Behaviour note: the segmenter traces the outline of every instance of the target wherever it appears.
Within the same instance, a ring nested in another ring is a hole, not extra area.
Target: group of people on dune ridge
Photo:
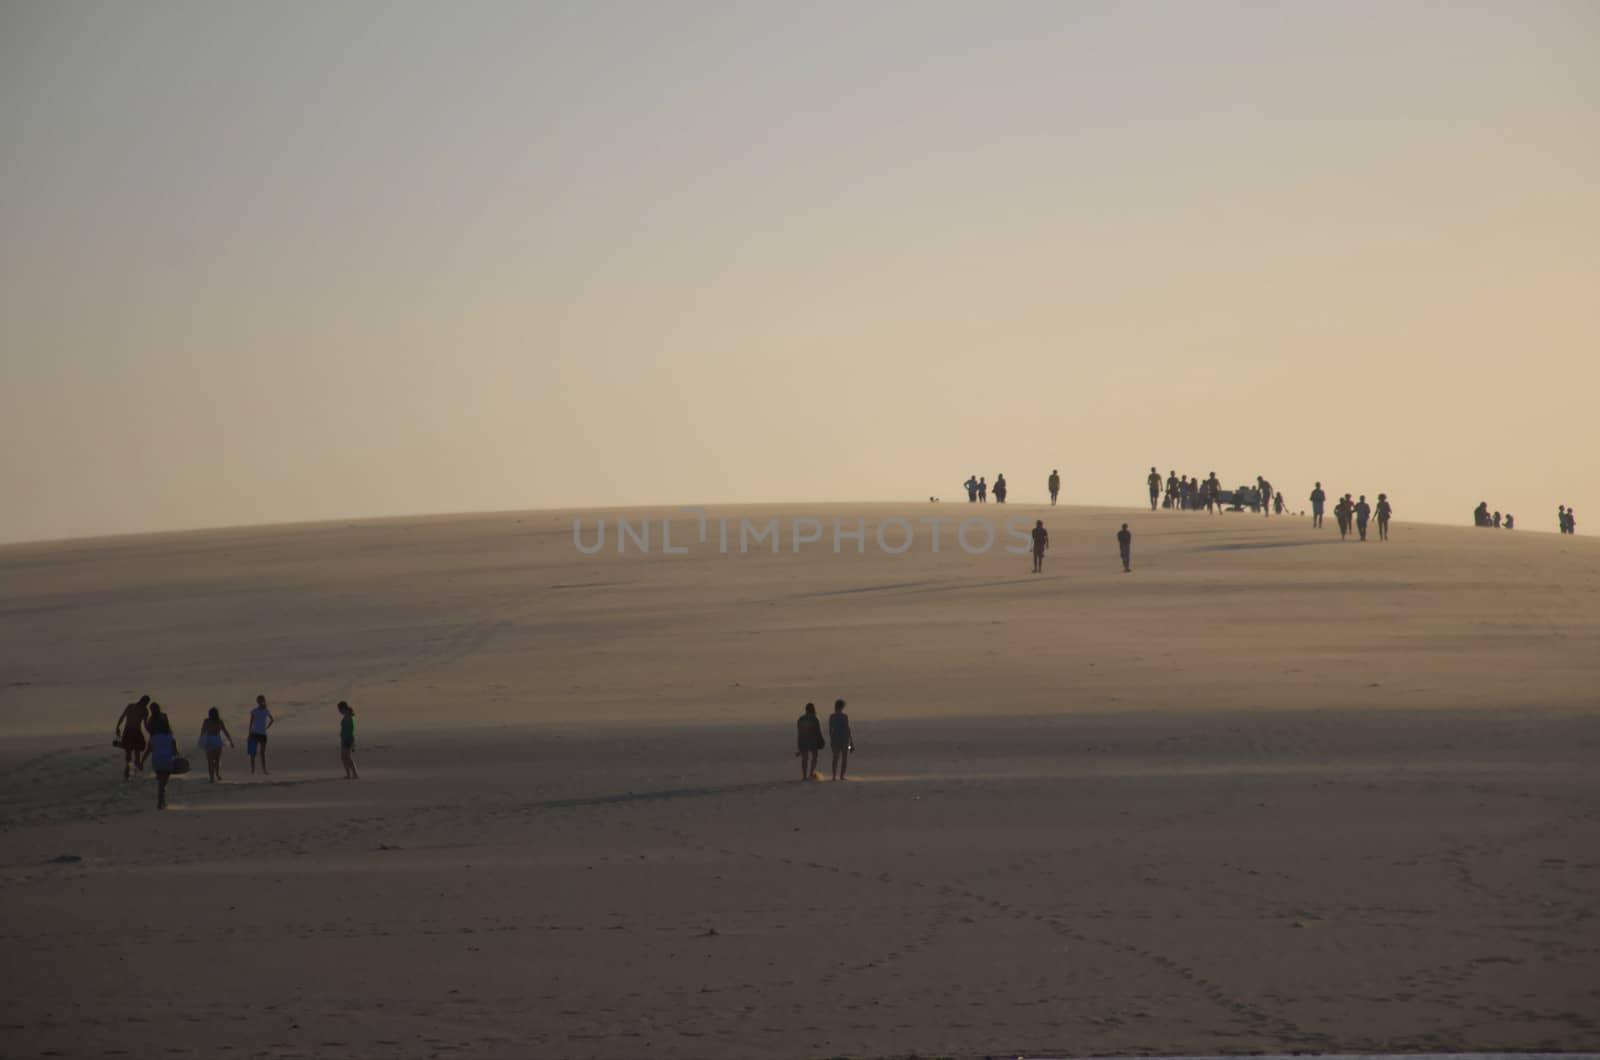
[[[113,745],[125,752],[124,780],[143,773],[146,764],[151,766],[157,781],[157,809],[167,808],[167,786],[172,775],[188,772],[188,760],[179,754],[170,715],[147,694],[124,708],[115,725]],[[235,747],[234,740],[217,707],[210,708],[201,723],[197,745],[206,755],[209,783],[222,782],[221,762],[224,746]],[[276,721],[264,695],[258,695],[248,718],[247,751],[252,775],[256,772],[258,755],[262,774],[268,776],[267,755],[269,732]],[[346,701],[339,701],[337,708],[340,718],[339,744],[345,779],[359,779],[353,756],[355,745],[355,712]]]

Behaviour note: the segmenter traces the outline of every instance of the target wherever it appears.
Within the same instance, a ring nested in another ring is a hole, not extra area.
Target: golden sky
[[[1600,6],[1592,3],[638,4],[19,4],[0,10],[0,541],[382,514],[591,505],[954,498],[967,475],[1006,473],[1016,501],[1036,500],[1058,466],[1069,502],[1140,505],[1149,465],[1244,483],[1260,473],[1301,499],[1319,478],[1331,492],[1390,493],[1398,518],[1466,522],[1478,500],[1550,530],[1558,502],[1588,510],[1600,336]]]

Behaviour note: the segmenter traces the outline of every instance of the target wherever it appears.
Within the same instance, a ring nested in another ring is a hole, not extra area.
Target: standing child
[[[832,765],[834,781],[845,780],[849,754],[853,749],[850,725],[848,717],[844,712],[845,703],[844,699],[837,699],[834,706],[834,713],[830,716],[829,737],[833,747]]]
[[[345,773],[345,779],[359,779],[353,758],[355,735],[354,711],[346,701],[339,701],[337,708],[341,716],[340,731],[340,754]]]

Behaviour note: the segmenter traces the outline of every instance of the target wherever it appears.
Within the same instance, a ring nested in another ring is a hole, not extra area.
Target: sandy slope
[[[76,1055],[160,1045],[195,1055],[805,1056],[1362,1048],[1600,1048],[1600,544],[1539,534],[1398,525],[1390,544],[1341,542],[1299,520],[1018,507],[1013,515],[1045,518],[1055,540],[1045,575],[1027,574],[1027,559],[927,545],[882,554],[869,527],[891,514],[915,521],[935,509],[821,506],[713,512],[707,547],[678,514],[683,555],[581,555],[566,512],[219,532],[0,549],[0,1053]],[[278,705],[274,776],[251,781],[233,753],[219,788],[187,777],[159,816],[147,781],[123,785],[108,743],[122,703],[148,690],[169,706],[189,740],[203,708],[220,704],[239,731],[249,697],[264,690]],[[718,554],[716,515],[868,520],[867,553]],[[793,780],[792,719],[805,699],[849,698],[860,747],[849,784],[803,785]],[[360,709],[364,780],[336,780],[332,701],[344,696]],[[1124,575],[1110,535],[1124,519],[1135,529],[1135,574]]]

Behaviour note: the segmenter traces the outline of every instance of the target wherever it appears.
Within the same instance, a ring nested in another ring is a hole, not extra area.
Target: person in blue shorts
[[[275,721],[264,696],[259,694],[256,698],[256,707],[250,712],[247,742],[247,753],[249,757],[251,774],[255,773],[256,757],[259,752],[261,762],[261,771],[263,775],[268,775],[266,751],[268,740],[268,731]]]

